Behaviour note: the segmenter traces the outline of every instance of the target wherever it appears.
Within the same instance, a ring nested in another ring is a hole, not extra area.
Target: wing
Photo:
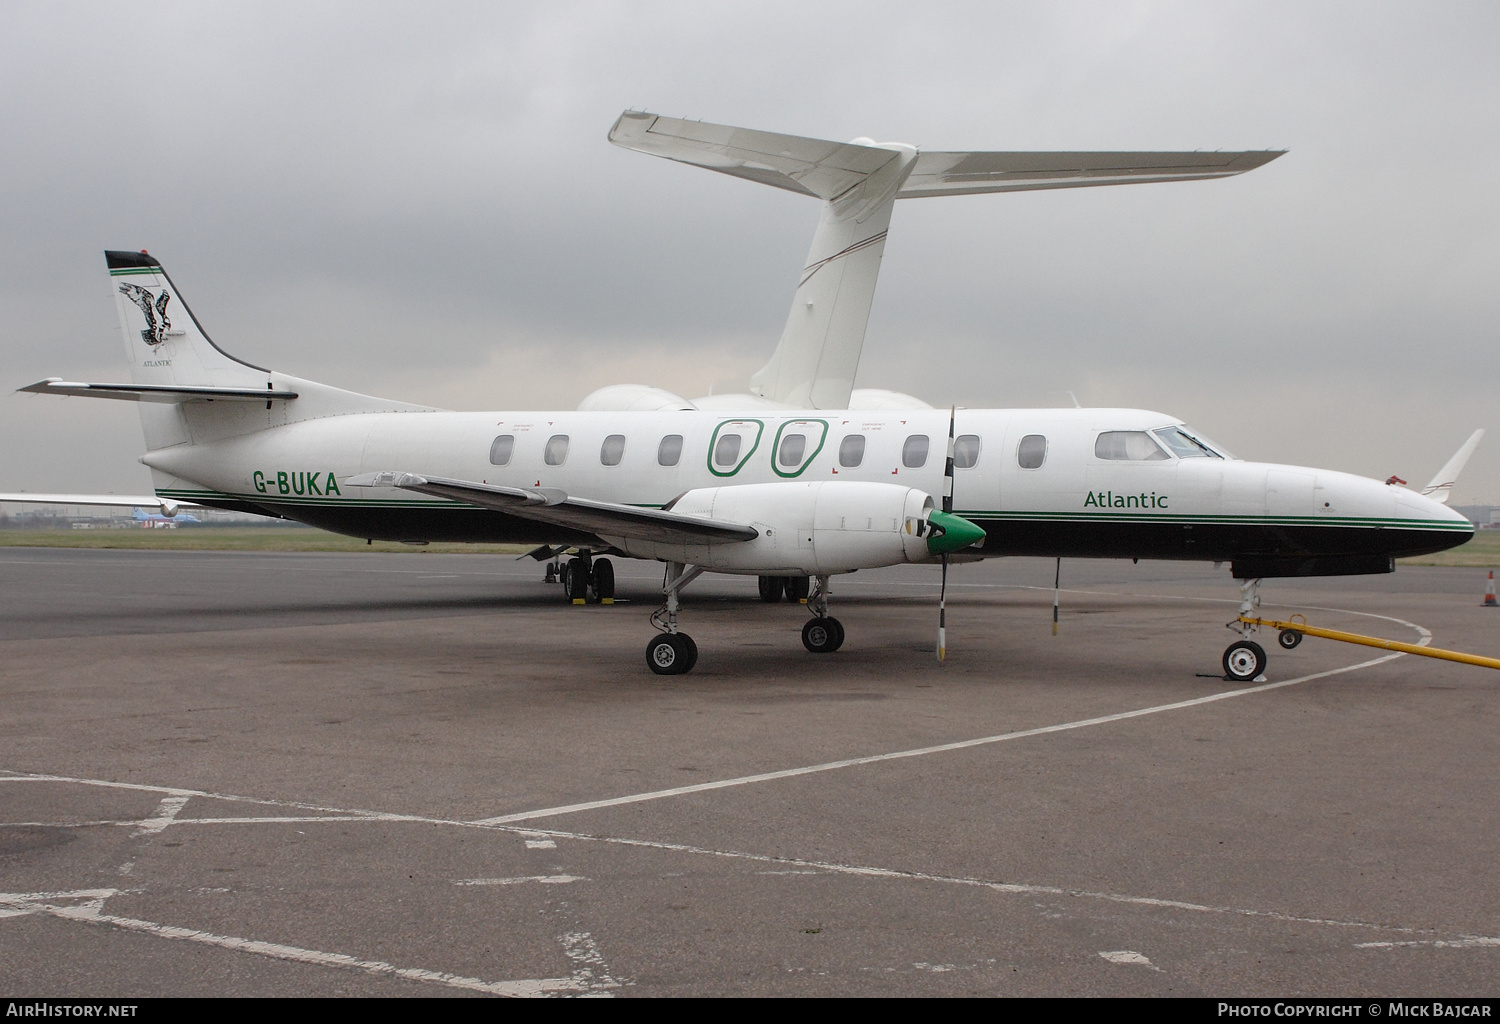
[[[17,390],[31,393],[165,403],[196,401],[262,402],[273,400],[286,400],[298,398],[297,393],[285,390],[199,386],[188,387],[160,385],[70,382],[55,378],[49,378]]]
[[[152,495],[77,494],[13,492],[0,494],[0,503],[54,504],[61,505],[155,508],[170,518],[175,515],[179,508],[205,508],[197,503],[165,499]]]
[[[502,511],[512,515],[598,535],[671,543],[740,542],[756,539],[760,532],[752,526],[681,514],[667,509],[648,508],[571,497],[557,488],[520,489],[476,482],[389,471],[351,477],[345,485],[364,487],[390,487],[440,497]]]
[[[1200,152],[957,152],[923,151],[897,197],[902,198],[1219,178],[1235,175],[1257,168],[1281,155],[1285,151]]]

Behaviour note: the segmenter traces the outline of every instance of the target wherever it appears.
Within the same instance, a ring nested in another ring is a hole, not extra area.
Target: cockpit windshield
[[[1179,425],[1159,429],[1152,432],[1179,458],[1209,458],[1232,459],[1235,457],[1220,446],[1199,435],[1192,433],[1184,426]]]

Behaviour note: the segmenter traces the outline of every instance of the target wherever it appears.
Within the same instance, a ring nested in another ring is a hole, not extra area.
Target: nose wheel
[[[1267,657],[1265,650],[1255,641],[1241,640],[1230,645],[1226,650],[1223,657],[1223,666],[1227,677],[1238,682],[1250,682],[1265,672]]]

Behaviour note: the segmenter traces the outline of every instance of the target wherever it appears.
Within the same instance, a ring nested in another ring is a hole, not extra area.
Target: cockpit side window
[[[1095,445],[1095,456],[1103,460],[1116,461],[1158,461],[1167,460],[1171,457],[1155,442],[1147,431],[1105,431],[1100,433]]]
[[[1175,426],[1159,429],[1153,432],[1177,457],[1185,459],[1190,458],[1223,458],[1221,454],[1180,428]]]

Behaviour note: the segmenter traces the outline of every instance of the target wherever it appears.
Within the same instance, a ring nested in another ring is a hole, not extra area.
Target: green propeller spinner
[[[949,512],[934,510],[929,513],[928,522],[932,529],[927,538],[928,551],[935,555],[951,553],[970,546],[984,539],[986,535],[984,530],[968,520]]]

